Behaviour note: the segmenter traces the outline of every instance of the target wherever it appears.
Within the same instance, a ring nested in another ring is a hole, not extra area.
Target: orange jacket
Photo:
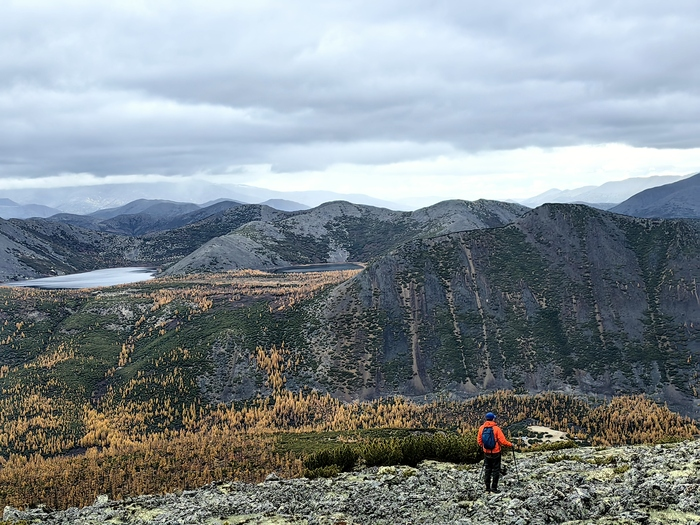
[[[486,421],[479,429],[477,439],[478,444],[483,448],[482,434],[485,427],[493,427],[494,436],[496,440],[496,447],[492,450],[488,450],[484,449],[484,452],[490,454],[496,454],[501,452],[501,446],[511,447],[514,445],[508,441],[502,431],[497,425],[494,421]]]

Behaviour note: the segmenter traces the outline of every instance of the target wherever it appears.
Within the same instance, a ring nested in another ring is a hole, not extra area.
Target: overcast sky
[[[470,199],[527,197],[553,187],[564,189],[635,176],[700,172],[700,3],[696,0],[510,1],[362,0],[344,1],[134,1],[4,0],[0,5],[0,189],[64,181],[127,180],[134,175],[204,177],[286,190],[318,189],[367,194],[390,200],[429,195]]]

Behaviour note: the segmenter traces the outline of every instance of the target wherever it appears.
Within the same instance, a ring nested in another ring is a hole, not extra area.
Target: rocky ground
[[[481,465],[456,465],[426,461],[416,468],[404,467],[367,468],[331,479],[304,479],[280,480],[273,473],[264,483],[252,484],[221,482],[196,490],[161,496],[143,496],[116,502],[102,496],[90,507],[54,512],[37,509],[22,512],[7,506],[3,518],[9,522],[85,525],[100,524],[205,524],[209,525],[260,524],[460,524],[494,523],[503,524],[700,524],[700,448],[697,440],[678,444],[601,449],[581,448],[553,452],[517,454],[517,472],[511,455],[504,462],[510,471],[502,480],[499,494],[485,493],[479,480]]]

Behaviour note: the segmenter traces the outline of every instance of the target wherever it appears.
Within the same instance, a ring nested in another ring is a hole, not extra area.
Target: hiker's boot
[[[485,491],[486,493],[490,493],[491,491],[491,489],[489,485],[486,485],[485,487]]]
[[[497,482],[493,482],[491,487],[490,492],[495,493],[500,493],[500,491],[498,488],[498,484]]]

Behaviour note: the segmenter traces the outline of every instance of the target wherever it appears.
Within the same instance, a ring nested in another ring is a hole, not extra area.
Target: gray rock
[[[322,525],[329,524],[471,524],[496,522],[506,525],[530,525],[563,524],[571,525],[614,524],[700,524],[700,448],[696,441],[658,447],[632,446],[604,449],[584,448],[542,453],[518,454],[517,463],[501,481],[499,494],[485,494],[480,479],[481,465],[457,465],[426,461],[415,468],[405,466],[370,468],[329,479],[301,479],[285,480],[271,474],[265,483],[218,482],[196,490],[161,496],[142,496],[116,501],[100,498],[90,507],[51,512],[40,509],[23,511],[7,506],[2,518],[10,523],[23,520],[29,523],[95,525],[104,523],[172,525],[292,524]]]

